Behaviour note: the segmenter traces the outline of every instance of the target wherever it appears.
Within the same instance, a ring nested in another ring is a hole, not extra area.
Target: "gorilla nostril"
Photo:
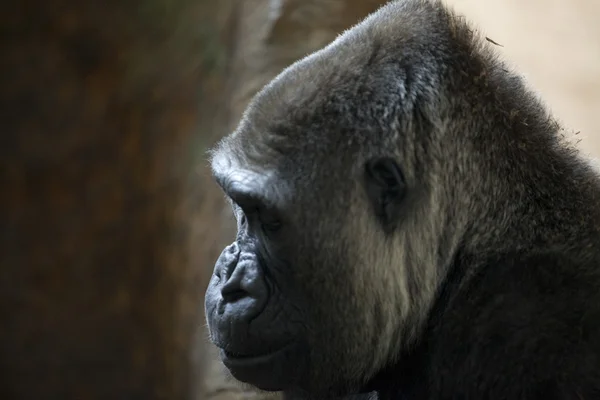
[[[262,311],[268,299],[268,290],[263,279],[260,274],[258,266],[254,263],[248,262],[243,262],[237,265],[230,277],[224,282],[220,289],[223,308],[228,305],[232,306],[231,310],[235,309],[241,319],[248,320],[253,318]]]
[[[235,302],[249,296],[249,293],[241,288],[239,285],[229,283],[232,281],[228,281],[223,287],[221,291],[221,295],[226,302]]]
[[[250,293],[247,286],[244,282],[244,278],[247,278],[241,270],[244,268],[237,268],[234,272],[224,284],[221,289],[221,294],[223,298],[226,302],[235,302],[245,298],[252,297],[252,293]]]
[[[226,302],[233,303],[242,299],[248,297],[248,293],[242,290],[236,290],[238,291],[234,291],[226,293],[222,293],[223,298]]]

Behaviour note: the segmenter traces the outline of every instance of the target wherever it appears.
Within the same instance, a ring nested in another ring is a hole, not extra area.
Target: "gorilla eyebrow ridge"
[[[213,170],[213,177],[228,197],[235,203],[241,207],[249,209],[256,208],[271,209],[276,208],[276,200],[270,198],[266,185],[269,180],[269,176],[267,176],[246,170],[238,169],[231,169],[226,173],[220,170]]]

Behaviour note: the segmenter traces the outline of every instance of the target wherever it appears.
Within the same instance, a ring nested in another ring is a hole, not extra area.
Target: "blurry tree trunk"
[[[141,0],[114,2],[83,0],[26,0],[3,3],[0,10],[0,260],[0,399],[199,399],[200,334],[205,268],[198,254],[210,254],[212,243],[199,243],[198,218],[215,210],[214,196],[205,195],[195,167],[210,139],[199,134],[199,99],[211,91],[219,92],[219,78],[210,71],[217,71],[224,57],[217,25],[228,26],[214,5],[224,6],[228,1],[200,0]]]
[[[225,134],[234,128],[251,97],[288,65],[331,42],[338,35],[387,2],[386,0],[237,0],[233,10],[234,16],[231,23],[233,28],[231,54],[228,67],[228,96],[223,104],[230,112],[220,131]],[[255,394],[243,390],[228,378],[217,358],[216,352],[213,351],[210,369],[206,377],[207,396],[208,400],[220,400],[256,398],[267,397],[267,395]],[[215,245],[221,248],[233,240],[235,227],[229,212],[219,199],[218,203],[222,219],[222,233]],[[218,192],[217,186],[210,181],[208,169],[203,170],[203,180],[208,183],[212,191]],[[213,229],[211,237],[215,237]]]

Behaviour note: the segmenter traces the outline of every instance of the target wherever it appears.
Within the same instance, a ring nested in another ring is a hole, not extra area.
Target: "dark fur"
[[[229,366],[235,376],[268,390],[283,389],[292,397],[318,398],[374,391],[380,398],[417,399],[600,399],[600,177],[565,139],[563,130],[521,80],[494,56],[490,45],[459,17],[434,0],[408,0],[390,3],[324,49],[290,66],[255,97],[236,131],[219,144],[212,154],[213,171],[227,193],[248,210],[261,208],[260,217],[282,223],[272,235],[256,227],[271,226],[246,211],[248,223],[242,223],[242,210],[234,206],[240,222],[236,247],[220,256],[207,296],[207,317],[213,342],[229,352],[257,356],[289,344],[286,354],[250,368]],[[375,214],[382,191],[377,179],[365,175],[365,167],[370,161],[393,158],[402,171],[389,179],[402,180],[401,204]],[[257,192],[250,201],[238,193]]]

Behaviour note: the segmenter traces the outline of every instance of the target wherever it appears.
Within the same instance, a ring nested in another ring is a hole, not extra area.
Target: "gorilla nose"
[[[245,258],[241,257],[231,274],[222,286],[220,291],[222,299],[220,310],[221,314],[231,312],[236,319],[249,320],[257,316],[265,308],[268,298],[268,288],[265,282],[257,262],[253,257]]]

